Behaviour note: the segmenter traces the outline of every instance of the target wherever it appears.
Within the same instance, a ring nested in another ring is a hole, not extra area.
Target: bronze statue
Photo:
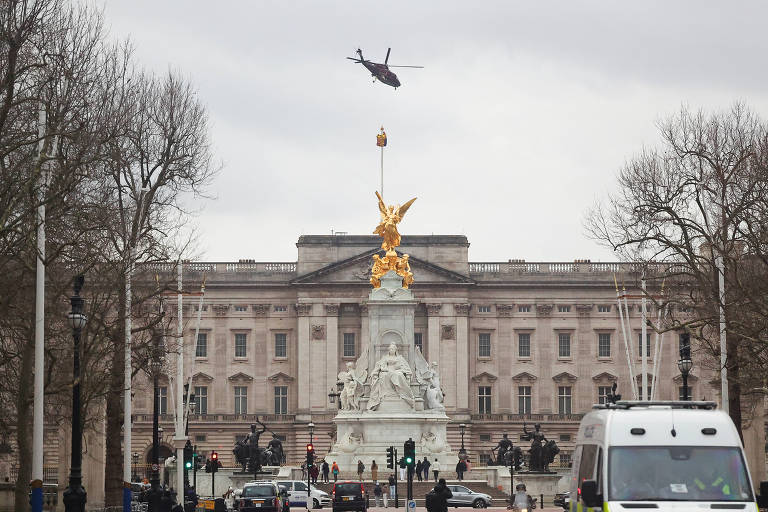
[[[285,456],[281,440],[278,438],[277,434],[273,433],[273,438],[268,443],[266,451],[266,461],[267,465],[275,466],[279,466],[283,464],[285,460]]]
[[[507,465],[506,453],[511,450],[512,446],[512,442],[508,438],[508,434],[504,433],[501,440],[498,442],[497,446],[492,449],[494,453],[499,450],[496,454],[497,462],[498,465]]]
[[[410,269],[409,257],[406,253],[400,258],[394,249],[400,245],[401,239],[397,226],[410,206],[417,198],[413,198],[402,206],[386,206],[378,192],[376,192],[382,220],[373,232],[383,238],[381,246],[386,252],[383,258],[378,255],[374,255],[370,281],[374,288],[379,288],[381,284],[381,277],[391,270],[403,278],[402,286],[407,289],[414,281],[413,274]]]
[[[540,424],[535,424],[534,431],[528,431],[526,424],[524,422],[524,434],[523,439],[531,441],[531,447],[529,450],[529,470],[533,472],[545,472],[549,471],[548,467],[554,460],[554,456],[560,451],[554,440],[547,440],[546,436],[540,431]]]
[[[265,424],[259,420],[257,415],[256,423],[250,425],[251,431],[244,439],[236,441],[233,451],[237,463],[242,466],[242,471],[252,473],[256,478],[261,471],[263,466],[268,465],[279,466],[285,462],[285,454],[281,442],[276,433],[267,428]],[[260,437],[267,429],[273,434],[273,438],[269,442],[266,448],[259,447],[259,441]],[[257,424],[262,427],[257,430]]]

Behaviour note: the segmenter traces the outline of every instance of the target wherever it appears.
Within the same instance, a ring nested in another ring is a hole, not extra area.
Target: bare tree
[[[648,262],[648,277],[667,283],[668,301],[679,306],[666,329],[690,329],[696,335],[704,357],[719,372],[719,308],[724,307],[727,333],[727,367],[729,382],[729,413],[740,430],[742,422],[742,388],[753,385],[756,375],[755,361],[764,359],[767,338],[760,328],[767,321],[764,290],[756,289],[755,280],[768,275],[765,247],[766,191],[768,184],[767,124],[741,104],[737,104],[727,111],[711,114],[683,109],[676,115],[660,123],[661,144],[659,148],[645,149],[628,160],[618,174],[618,191],[610,196],[606,203],[596,205],[587,215],[585,225],[588,234],[613,248],[623,259]],[[722,257],[725,277],[725,302],[720,302],[717,257]],[[693,308],[693,314],[678,314],[688,308]]]

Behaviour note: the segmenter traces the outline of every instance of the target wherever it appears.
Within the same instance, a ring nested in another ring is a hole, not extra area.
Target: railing
[[[686,265],[675,263],[637,263],[580,261],[570,262],[527,262],[512,260],[508,262],[469,262],[469,274],[485,273],[496,274],[539,274],[543,273],[558,274],[601,274],[624,273],[641,273],[644,269],[651,274],[687,274]]]
[[[258,416],[261,421],[268,422],[278,422],[282,423],[287,422],[291,423],[295,421],[295,415],[237,414],[192,414],[188,417],[190,422],[220,422],[243,421],[254,422]],[[152,414],[140,414],[135,416],[135,421],[151,423],[153,419]],[[169,423],[173,422],[173,415],[164,414],[159,416],[160,423]]]
[[[470,418],[474,421],[547,421],[551,422],[564,421],[579,421],[583,418],[584,414],[511,414],[497,413],[495,414],[472,414]]]
[[[44,483],[51,484],[58,483],[58,471],[60,469],[56,466],[44,466],[43,471],[43,479]],[[18,477],[18,467],[12,467],[9,471],[9,480],[11,483],[15,483]]]
[[[183,272],[192,274],[199,273],[251,273],[274,274],[295,274],[296,270],[296,262],[188,262],[183,264]],[[152,263],[140,264],[138,271],[162,273],[174,273],[177,267],[175,263]]]

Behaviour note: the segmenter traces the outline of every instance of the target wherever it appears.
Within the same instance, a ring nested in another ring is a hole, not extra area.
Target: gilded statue
[[[380,194],[376,192],[379,208],[381,215],[381,221],[373,232],[383,238],[381,247],[387,252],[383,258],[378,255],[373,255],[373,263],[370,281],[374,288],[379,288],[381,284],[381,277],[391,270],[403,278],[402,286],[407,289],[414,281],[409,262],[409,257],[406,253],[400,258],[394,248],[400,245],[401,237],[396,227],[416,198],[410,200],[401,206],[386,206]]]

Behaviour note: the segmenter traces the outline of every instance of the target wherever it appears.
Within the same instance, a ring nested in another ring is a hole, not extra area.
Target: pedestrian
[[[329,476],[330,468],[326,460],[323,460],[322,466],[323,482],[325,483],[329,483]]]
[[[436,486],[426,495],[426,507],[428,512],[447,512],[447,500],[453,497],[452,492],[447,487],[445,479],[440,478]]]
[[[375,485],[378,481],[378,467],[375,461],[376,460],[372,460],[371,469],[371,475],[372,481],[373,481]]]
[[[311,467],[310,471],[310,475],[312,483],[312,484],[316,485],[317,484],[317,480],[319,473],[319,469],[317,465],[313,464]]]
[[[389,493],[390,499],[395,500],[396,486],[396,482],[395,475],[391,474],[388,479],[389,489]]]
[[[361,482],[363,479],[363,474],[365,470],[365,466],[360,459],[359,461],[358,459],[357,468],[357,473]]]
[[[471,462],[469,458],[468,457],[465,461],[466,467],[466,472],[469,472],[471,469]]]
[[[382,486],[384,505],[385,508],[388,508],[388,504],[389,488],[390,488],[388,484],[385,482]]]
[[[406,479],[406,473],[407,465],[405,461],[405,457],[402,457],[399,461],[398,465],[399,467],[400,480],[405,481]]]
[[[418,481],[422,481],[423,467],[422,460],[418,460],[415,469],[416,476]]]
[[[333,473],[334,482],[337,482],[339,473],[339,467],[336,461],[334,461],[331,468],[332,475]]]
[[[434,481],[438,483],[438,477],[440,470],[441,469],[439,459],[438,461],[437,457],[432,465],[432,470],[434,477]]]
[[[383,506],[383,492],[381,487],[380,484],[376,483],[374,489],[374,494],[376,507]]]
[[[306,463],[302,463],[301,466],[302,477],[302,481],[306,480],[307,478],[307,468]],[[206,470],[207,472],[207,467]]]
[[[425,455],[423,462],[422,463],[423,477],[424,481],[428,481],[429,479],[429,473],[430,463]]]
[[[461,481],[463,480],[464,474],[466,470],[466,464],[463,460],[459,460],[456,466],[456,471],[458,480]]]

